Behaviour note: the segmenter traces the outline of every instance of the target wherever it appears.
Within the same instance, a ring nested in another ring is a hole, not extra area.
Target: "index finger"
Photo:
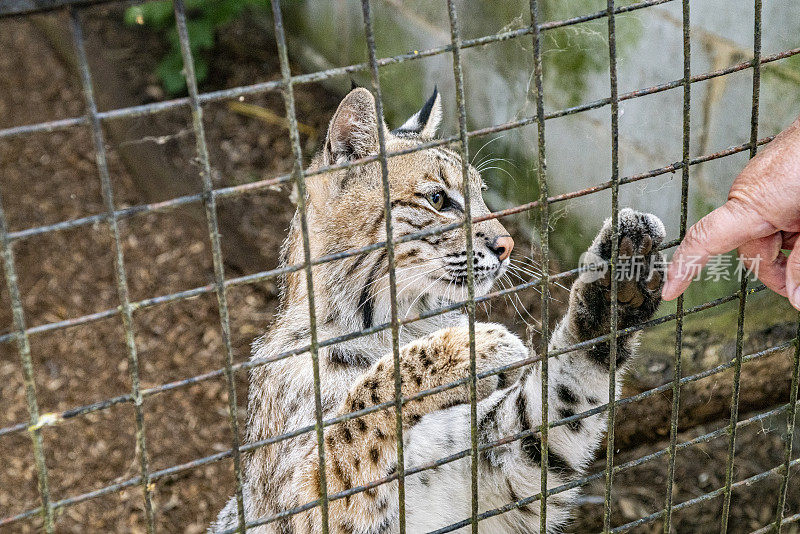
[[[734,200],[729,200],[725,204],[708,214],[690,228],[674,254],[667,273],[667,280],[662,291],[662,299],[671,300],[683,293],[697,273],[707,262],[710,257],[728,252],[748,241],[770,235],[776,231],[775,227],[766,221],[753,209]]]

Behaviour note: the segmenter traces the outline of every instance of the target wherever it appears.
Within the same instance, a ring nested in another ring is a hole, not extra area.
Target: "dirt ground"
[[[56,133],[29,136],[0,142],[3,170],[1,187],[8,224],[12,231],[103,212],[90,132],[84,127]],[[106,225],[100,224],[22,241],[14,247],[27,325],[34,326],[115,307],[118,303],[113,273],[113,244]],[[131,391],[121,320],[115,317],[85,325],[30,337],[41,413],[57,412]],[[122,404],[45,430],[44,443],[53,499],[77,495],[137,475],[133,406]],[[131,297],[133,301],[209,284],[213,274],[206,224],[185,216],[180,211],[125,219],[120,225]],[[29,21],[3,21],[0,48],[14,53],[0,55],[0,123],[3,127],[83,114],[81,88]],[[150,387],[220,368],[224,361],[216,299],[212,293],[188,301],[142,310],[135,314],[136,340],[140,361],[142,387]],[[160,469],[231,448],[224,378],[148,398],[144,403],[146,434],[151,470]],[[292,153],[285,130],[229,111],[225,105],[209,105],[204,111],[216,187],[276,176],[291,170]],[[160,532],[202,531],[233,490],[232,462],[223,461],[155,483],[154,498]],[[86,20],[87,39],[106,38],[109,55],[127,63],[126,74],[142,96],[141,103],[163,98],[152,70],[163,45],[148,32],[123,29],[106,21],[103,10],[93,10]],[[142,492],[136,487],[68,508],[59,513],[58,530],[66,532],[142,532]],[[0,516],[15,514],[39,505],[29,436],[24,431],[2,438],[0,461]],[[228,291],[236,360],[248,358],[250,342],[268,326],[276,307],[277,285],[275,280]],[[276,268],[278,250],[294,208],[286,190],[276,188],[235,202],[246,203],[252,216],[242,222],[242,229],[258,235],[264,264]],[[279,71],[273,45],[264,38],[265,61],[244,61],[222,54],[215,58],[208,88],[233,86],[276,77]],[[0,425],[5,427],[28,419],[16,345],[0,345]],[[146,118],[167,136],[160,145],[173,157],[194,166],[194,140],[185,110]],[[319,87],[305,85],[296,91],[299,120],[322,132],[338,100]],[[109,145],[109,162],[117,207],[143,203],[114,146]],[[246,100],[282,115],[284,111],[279,93]],[[11,322],[7,294],[3,284],[0,323],[7,332]],[[12,525],[10,531],[36,531],[39,519]],[[246,376],[238,376],[239,399],[246,399]]]
[[[667,492],[668,456],[663,455],[642,465],[623,470],[614,476],[612,488],[612,526],[623,525],[664,509]],[[676,454],[673,501],[675,505],[724,487],[728,452],[728,434],[723,434],[715,439],[680,450]],[[738,430],[736,438],[736,451],[733,481],[741,481],[782,464],[784,451],[782,437],[786,434],[785,417],[774,416],[753,423]],[[728,532],[751,532],[774,521],[780,477],[772,477],[733,489]],[[723,504],[722,495],[673,513],[672,523],[676,533],[719,533]],[[605,479],[601,478],[586,485],[573,523],[566,531],[578,533],[603,531]],[[615,465],[621,465],[668,448],[669,441],[661,441],[621,451],[615,455]],[[790,470],[790,483],[786,504],[787,516],[800,511],[800,493],[796,488],[798,468]],[[697,426],[690,431],[679,433],[678,443],[685,442],[727,426],[727,420],[712,424]],[[663,533],[663,521],[659,519],[627,531],[642,534]],[[603,472],[606,465],[604,458],[590,466],[589,474]],[[800,533],[798,524],[784,526],[782,532]],[[741,421],[758,415],[754,413],[740,414]],[[797,457],[800,447],[795,443],[793,458]]]
[[[14,231],[103,212],[91,135],[87,127],[0,140],[0,191],[10,230]],[[35,237],[16,243],[14,249],[27,327],[36,326],[113,308],[118,304],[113,272],[113,244],[106,225],[100,224]],[[40,413],[58,412],[131,391],[122,326],[117,316],[70,328],[35,334],[30,338]],[[53,500],[75,496],[138,475],[133,407],[124,403],[46,428],[42,434]],[[119,223],[132,301],[206,285],[214,279],[206,226],[179,211],[128,218]],[[6,20],[0,33],[0,59],[0,128],[83,114],[84,110],[80,86],[31,21]],[[224,362],[216,298],[209,295],[139,310],[134,314],[142,387],[151,387],[220,368]],[[149,397],[144,402],[146,436],[151,470],[157,470],[227,450],[231,442],[224,377]],[[205,106],[205,122],[216,187],[277,176],[290,170],[293,155],[284,128],[235,113],[225,103]],[[202,532],[233,491],[232,461],[224,460],[158,480],[152,487],[157,527],[160,532]],[[164,44],[147,31],[120,27],[119,10],[93,9],[87,13],[86,32],[88,41],[102,44],[109,56],[124,65],[125,80],[139,97],[138,104],[165,98],[151,72]],[[279,77],[274,45],[268,36],[255,36],[239,23],[221,38],[204,91],[230,87]],[[58,510],[58,532],[143,532],[143,497],[138,486]],[[29,435],[23,431],[0,436],[0,518],[17,514],[40,505]],[[294,208],[284,187],[233,200],[245,214],[239,230],[257,238],[263,266],[276,267],[278,250]],[[247,359],[250,342],[268,326],[276,310],[277,282],[273,280],[228,290],[235,360]],[[662,458],[615,476],[613,524],[621,524],[656,511],[664,504],[666,463]],[[675,500],[676,504],[723,485],[727,440],[721,437],[678,454]],[[743,429],[738,438],[735,481],[771,468],[783,462],[782,418]],[[174,160],[195,168],[194,140],[186,109],[142,118],[153,123],[161,136],[151,139],[125,139],[118,143],[155,143]],[[734,492],[730,532],[747,532],[768,522],[775,507],[773,495],[780,481],[774,477]],[[0,344],[0,429],[28,420],[18,352],[12,343]],[[322,135],[339,97],[318,85],[303,85],[295,88],[299,120]],[[144,203],[118,153],[120,146],[108,141],[109,162],[117,207]],[[674,515],[677,532],[717,531],[720,497]],[[602,483],[590,483],[570,532],[594,532],[602,527]],[[525,325],[507,302],[494,305],[491,317],[524,330]],[[662,438],[617,454],[617,464],[666,447]],[[279,93],[247,98],[247,103],[284,114]],[[0,284],[0,332],[12,329],[7,290]],[[34,532],[41,527],[37,517],[10,525],[8,532]],[[787,505],[789,513],[800,511],[800,493],[793,478]],[[244,422],[245,375],[237,376],[240,426]],[[683,432],[681,442],[724,425],[724,421]],[[538,315],[538,296],[532,292],[520,295],[534,316]],[[520,243],[527,243],[520,223],[509,222]],[[555,293],[554,314],[563,306],[564,294]],[[636,532],[661,531],[658,520]],[[243,46],[264,52],[240,54]],[[603,470],[600,460],[591,470]]]

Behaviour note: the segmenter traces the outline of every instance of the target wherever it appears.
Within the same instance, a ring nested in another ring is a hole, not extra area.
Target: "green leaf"
[[[209,68],[208,58],[203,53],[213,48],[215,41],[215,33],[218,28],[241,16],[244,10],[250,8],[263,10],[269,7],[271,0],[186,0],[187,26],[190,47],[194,58],[196,78],[199,84],[207,77]],[[181,93],[186,90],[186,82],[182,72],[183,66],[180,44],[174,19],[173,0],[155,0],[127,8],[124,13],[124,23],[128,25],[145,25],[153,29],[161,31],[169,44],[169,50],[157,65],[155,72],[162,82],[166,91],[171,94]]]
[[[144,19],[145,23],[157,28],[163,28],[168,26],[173,23],[174,17],[173,4],[171,0],[158,0],[145,3],[141,6],[143,11]]]
[[[209,62],[204,56],[200,56],[195,58],[194,64],[195,70],[195,74],[198,85],[204,81],[207,78],[209,70]]]
[[[214,46],[215,29],[214,25],[208,20],[204,19],[187,21],[187,28],[189,36],[189,40],[191,45],[200,49],[210,49]]]
[[[124,13],[123,19],[125,24],[131,26],[142,24],[145,23],[143,6],[139,5],[135,5],[127,8]]]
[[[183,71],[184,67],[182,55],[179,50],[174,50],[166,54],[159,63],[156,68],[156,74],[161,80],[165,89],[169,94],[174,95],[184,92],[187,88],[185,77]],[[207,58],[201,54],[194,56],[194,62],[195,76],[198,84],[202,83],[208,76],[209,66]]]
[[[182,72],[183,68],[182,55],[171,52],[163,57],[156,68],[156,73],[161,80],[167,92],[174,95],[183,92],[186,88],[186,82]]]
[[[207,9],[206,14],[207,18],[216,25],[222,25],[232,20],[241,13],[245,6],[244,2],[240,0],[223,0],[214,4]]]
[[[189,39],[190,48],[194,51],[199,50],[208,50],[214,47],[214,27],[208,20],[191,20],[187,22],[187,28]],[[174,27],[167,31],[167,38],[172,48],[180,53],[180,42],[177,29]]]

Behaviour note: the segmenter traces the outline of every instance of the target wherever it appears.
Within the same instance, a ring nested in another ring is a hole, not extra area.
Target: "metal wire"
[[[24,330],[27,335],[36,334],[58,329],[81,325],[113,316],[119,312],[118,307],[75,318],[36,326]],[[214,290],[214,285],[207,285],[162,296],[145,299],[131,304],[134,310],[196,297]],[[303,269],[304,264],[296,264],[280,268],[225,280],[226,287],[259,282]],[[313,266],[362,254],[385,247],[385,242],[379,242],[374,244],[320,257],[311,261]],[[539,200],[473,218],[473,223],[512,215],[540,208],[542,204]],[[684,166],[681,161],[649,171],[629,176],[620,180],[621,185],[675,172]],[[548,197],[546,203],[551,204],[581,197],[610,188],[612,183],[608,181],[581,190]],[[749,142],[690,160],[690,166],[718,159],[750,149],[751,143]],[[395,244],[411,241],[427,236],[441,233],[459,227],[462,223],[456,223],[449,225],[436,227],[412,233],[395,239]],[[0,335],[0,342],[8,342],[17,338],[17,332]],[[775,136],[768,136],[757,141],[759,146],[770,142]],[[209,375],[199,375],[205,379],[217,377],[216,371]],[[556,275],[562,278],[568,275],[570,271]],[[379,329],[388,328],[388,322],[386,326],[382,325]],[[0,429],[0,436],[5,432]],[[300,352],[308,351],[307,347]],[[418,319],[413,317],[410,322]],[[371,330],[365,333],[375,333]]]
[[[741,285],[737,328],[733,391],[731,398],[731,413],[729,431],[728,457],[726,467],[726,481],[724,492],[720,532],[726,534],[728,527],[728,523],[732,493],[732,482],[734,475],[734,465],[736,442],[736,423],[738,418],[741,363],[744,340],[744,326],[748,279],[746,273],[742,270],[740,278]],[[761,0],[754,0],[754,42],[752,103],[751,112],[750,159],[756,156],[757,146],[755,141],[758,137],[758,126],[760,83],[761,20]]]
[[[607,422],[607,435],[604,508],[604,533],[608,532],[611,526],[611,519],[614,448],[614,426],[616,409],[616,385],[618,310],[618,282],[616,274],[619,248],[619,224],[618,217],[619,169],[618,134],[619,104],[617,82],[617,66],[614,0],[608,0],[607,6],[608,12],[609,73],[610,77],[611,125],[611,221],[612,226],[611,239],[611,255],[609,267],[611,280],[610,289],[611,297],[609,351],[609,396]]]
[[[53,503],[54,508],[69,506],[132,486],[140,482],[139,476],[126,481]],[[151,473],[152,481],[230,457],[231,451],[227,451]],[[247,452],[315,430],[316,426],[311,425],[277,436],[241,446],[241,452]],[[323,421],[325,426],[331,425],[395,406],[391,401]],[[746,356],[742,359],[743,363],[769,356],[798,344],[797,338]],[[605,404],[592,409],[549,423],[550,428],[574,422],[604,412],[609,405]],[[671,386],[669,383],[617,401],[618,406],[634,403],[669,390]],[[681,379],[681,385],[700,380],[720,373],[734,366],[732,361]],[[739,292],[686,310],[684,315],[696,314],[739,298]],[[478,379],[530,365],[539,361],[538,356],[478,374]],[[406,403],[465,384],[468,378],[421,392],[403,399]],[[585,349],[610,338],[608,334],[575,346],[551,351],[550,358],[579,349]],[[367,485],[331,496],[330,500],[342,498],[396,479],[396,473]],[[430,464],[409,470],[407,475],[436,467],[464,457],[471,452],[466,450]],[[534,434],[535,429],[479,446],[481,451],[512,442]],[[306,510],[318,504],[313,502],[278,515],[248,523],[248,527],[271,522],[279,518]],[[638,330],[675,320],[672,314],[644,324],[622,330],[618,334],[626,335]],[[0,520],[0,527],[40,513],[40,507],[14,516]],[[600,472],[597,476],[578,479],[566,487],[559,487],[561,491],[582,485],[605,474]],[[715,432],[713,437],[721,437],[727,433],[727,427]],[[747,290],[751,294],[765,288],[761,286]],[[756,417],[767,417],[773,412],[766,412]],[[538,497],[524,503],[535,501]]]
[[[800,365],[800,323],[796,338],[745,356],[743,352],[743,322],[747,296],[764,289],[763,285],[749,288],[744,277],[738,292],[686,310],[680,298],[675,312],[619,331],[617,319],[617,299],[612,297],[610,333],[552,351],[548,349],[549,285],[578,273],[576,269],[552,275],[548,273],[550,205],[610,189],[612,201],[612,296],[617,295],[618,193],[620,185],[682,171],[680,238],[686,231],[689,175],[691,166],[750,150],[750,157],[773,137],[758,138],[758,109],[761,66],[799,54],[800,47],[761,56],[761,0],[755,0],[753,60],[691,76],[689,0],[683,0],[684,73],[678,80],[621,94],[617,92],[615,15],[667,3],[673,0],[649,0],[619,7],[609,0],[605,10],[561,20],[539,23],[536,0],[530,0],[531,25],[518,29],[462,41],[454,0],[447,0],[452,42],[444,46],[383,58],[377,58],[369,0],[361,0],[369,61],[292,77],[279,2],[271,2],[282,79],[206,93],[198,92],[188,37],[183,0],[173,1],[189,96],[156,103],[100,112],[96,109],[80,22],[79,7],[111,0],[12,0],[0,6],[0,18],[65,8],[69,12],[87,110],[84,116],[0,129],[0,138],[55,131],[86,125],[92,129],[105,211],[95,215],[10,232],[0,200],[0,238],[13,318],[13,330],[0,335],[0,342],[16,342],[22,366],[29,420],[0,429],[0,437],[28,430],[32,439],[41,506],[0,520],[1,527],[41,514],[45,531],[54,532],[54,511],[137,485],[142,486],[147,531],[156,530],[151,499],[152,484],[160,479],[229,458],[234,460],[238,524],[231,532],[240,532],[320,506],[323,532],[328,532],[328,503],[397,480],[399,490],[400,530],[405,532],[404,477],[471,457],[471,516],[436,532],[449,532],[469,525],[475,533],[481,521],[539,500],[541,531],[547,527],[547,497],[605,477],[604,532],[621,532],[664,518],[663,532],[670,533],[672,513],[723,495],[722,532],[726,532],[733,490],[770,476],[782,477],[773,523],[755,532],[780,531],[782,524],[800,521],[800,514],[783,517],[790,468],[800,464],[800,459],[791,459]],[[295,112],[293,86],[369,70],[379,118],[384,114],[378,68],[451,52],[459,123],[459,134],[396,152],[387,152],[383,131],[379,129],[379,155],[305,171]],[[396,238],[392,234],[388,158],[457,142],[462,155],[466,213],[470,214],[468,139],[526,126],[537,123],[539,198],[522,205]],[[32,237],[98,223],[107,222],[115,242],[115,271],[120,306],[75,318],[26,327],[13,252],[14,243]],[[202,166],[203,192],[159,202],[115,209],[101,123],[127,117],[150,115],[185,107],[191,109],[198,157]],[[31,335],[90,323],[119,314],[124,325],[132,393],[51,414],[39,414],[29,340]],[[213,284],[130,302],[117,221],[138,215],[167,211],[198,202],[205,204],[215,275]],[[295,161],[292,173],[247,184],[213,189],[202,115],[203,104],[272,91],[283,93]],[[52,501],[42,441],[42,429],[122,403],[135,405],[139,475],[80,495]],[[225,365],[217,370],[150,388],[140,389],[133,312],[210,293],[216,293],[225,350]],[[298,187],[304,262],[235,278],[225,279],[216,211],[216,198],[239,196],[293,180]],[[143,398],[221,377],[226,376],[232,442],[229,450],[150,473],[144,434]],[[312,259],[305,215],[305,177],[376,162],[381,166],[387,241]],[[312,343],[269,357],[233,364],[226,291],[228,287],[256,283],[302,269],[306,275]],[[240,445],[236,408],[235,373],[305,353],[311,354],[314,374],[315,423],[257,442]],[[470,131],[467,126],[463,80],[462,50],[529,36],[533,39],[535,115]],[[381,249],[387,252],[392,305],[390,322],[327,339],[317,339],[312,267]],[[542,32],[604,18],[608,24],[610,97],[547,113],[543,109]],[[320,498],[269,517],[246,519],[244,511],[240,454],[316,430],[320,470]],[[322,347],[391,329],[395,370],[395,399],[375,406],[325,419],[322,413],[318,353]],[[461,227],[467,235],[467,299],[402,320],[397,317],[394,246]],[[401,326],[465,307],[470,323],[470,376],[404,398],[400,392],[399,331]],[[580,190],[549,197],[546,176],[545,121],[608,106],[611,112],[611,180]],[[539,209],[543,272],[540,278],[475,298],[471,225],[479,222]],[[393,474],[328,496],[325,469],[324,428],[378,411],[394,408],[398,435],[398,468]],[[682,161],[626,177],[619,177],[618,119],[619,102],[678,88],[684,88]],[[476,373],[474,326],[475,305],[532,287],[542,290],[542,337],[540,354],[517,363]],[[694,158],[689,158],[691,84],[753,68],[753,99],[750,142]],[[403,460],[402,405],[467,383],[470,389],[471,448],[406,471]],[[478,443],[476,383],[482,378],[535,364],[542,366],[542,425],[489,443]],[[599,344],[609,343],[609,403],[556,421],[548,421],[548,359]],[[478,458],[481,452],[536,434],[542,441],[541,492],[479,514]],[[676,322],[674,376],[669,383],[616,401],[616,340],[621,336],[671,321]],[[548,429],[575,422],[608,411],[607,469],[553,488],[547,486]],[[687,377],[681,377],[682,318],[736,300],[740,301],[735,359]],[[613,426],[616,408],[672,390],[673,399],[669,447],[615,467]],[[611,528],[613,474],[665,456],[670,460],[665,509],[619,527]],[[677,439],[681,386],[734,368],[730,424],[681,444]],[[791,393],[788,404],[741,421],[738,417],[738,393],[742,365],[795,346]],[[729,439],[725,486],[674,506],[675,456],[682,449],[727,435]],[[769,471],[733,482],[736,430],[785,412],[787,427],[783,463]],[[673,247],[680,239],[663,244],[662,249]]]
[[[143,491],[147,532],[151,534],[155,531],[154,518],[148,469],[148,459],[145,435],[143,401],[140,390],[139,365],[134,333],[134,327],[124,263],[123,247],[121,243],[117,221],[113,214],[115,207],[113,193],[107,161],[104,138],[97,112],[88,63],[85,50],[79,13],[70,7],[69,14],[82,86],[93,137],[97,167],[100,175],[102,195],[108,215],[107,222],[114,241],[115,253],[114,261],[116,282],[122,320],[125,332],[125,341],[132,387],[131,396],[135,409],[136,435],[136,447],[138,452],[141,476],[140,483]]]
[[[541,260],[542,265],[539,291],[541,295],[541,339],[540,343],[541,365],[541,394],[542,404],[541,411],[542,423],[538,432],[541,438],[540,485],[540,532],[547,532],[547,510],[549,431],[549,370],[548,366],[549,356],[549,308],[550,302],[549,281],[549,247],[550,213],[549,204],[546,200],[548,195],[548,189],[546,177],[546,152],[543,89],[543,74],[541,52],[541,38],[538,22],[538,6],[536,0],[531,0],[530,5],[531,26],[533,30],[534,87],[536,104],[537,140],[537,175],[539,188],[540,216]]]
[[[790,518],[783,518],[785,501],[789,483],[789,469],[791,458],[795,425],[796,411],[796,407],[798,395],[798,383],[800,372],[800,321],[798,321],[797,335],[795,346],[794,361],[790,393],[789,409],[786,414],[786,423],[787,427],[785,441],[783,472],[783,476],[778,496],[774,525],[774,531],[780,533],[783,522],[789,522]]]
[[[455,80],[458,117],[465,215],[463,224],[465,239],[467,277],[467,299],[465,305],[468,319],[469,351],[470,364],[469,369],[470,432],[471,448],[471,526],[473,534],[478,534],[478,468],[480,460],[478,450],[476,353],[475,344],[475,304],[474,281],[474,254],[472,224],[471,193],[469,174],[468,136],[461,52],[462,45],[454,0],[447,0],[449,20],[450,24],[453,62],[453,71]]]
[[[203,112],[199,101],[197,83],[187,27],[184,0],[174,0],[174,11],[183,62],[183,71],[186,81],[191,105],[193,129],[195,136],[197,156],[201,165],[201,174],[205,212],[212,251],[212,257],[214,272],[214,288],[217,300],[223,344],[225,351],[225,375],[228,393],[228,416],[231,429],[231,448],[236,485],[235,496],[240,533],[244,534],[246,530],[240,454],[239,449],[240,440],[237,415],[237,399],[235,379],[232,368],[234,356],[231,341],[230,324],[220,236],[215,197],[212,192],[213,188],[211,176],[211,169],[203,121]]]
[[[389,180],[388,163],[385,134],[383,127],[383,105],[380,87],[376,47],[373,31],[369,0],[362,0],[362,10],[367,44],[368,48],[371,77],[375,96],[375,106],[378,124],[379,157],[381,172],[384,206],[384,215],[386,234],[385,250],[389,269],[390,319],[394,373],[395,419],[396,428],[397,468],[399,526],[400,534],[406,534],[405,516],[405,470],[402,417],[402,381],[400,367],[399,342],[399,326],[397,304],[396,270],[393,237],[393,223],[391,213],[391,194]]]
[[[730,490],[727,486],[704,494],[674,506],[673,510],[682,510],[703,502],[711,500],[718,497],[728,491],[743,487],[748,486],[765,479],[770,476],[776,476],[784,466],[780,466],[731,484]],[[659,518],[663,515],[664,511],[659,512],[621,526],[614,528],[610,533],[615,534],[627,531],[635,527],[651,523]],[[800,465],[800,458],[790,461],[790,467]]]
[[[676,304],[675,343],[675,357],[673,365],[672,410],[670,425],[670,440],[665,511],[665,517],[663,527],[664,534],[670,534],[671,526],[673,495],[680,400],[680,385],[682,357],[684,294],[678,297]],[[688,193],[690,170],[688,163],[690,159],[690,122],[691,68],[691,46],[690,9],[689,0],[684,0],[682,7],[683,52],[684,82],[683,119],[683,159],[681,193],[681,210],[679,232],[679,238],[683,239],[686,233],[688,210]]]
[[[202,194],[187,195],[164,201],[121,209],[114,212],[118,219],[139,215],[171,211],[188,204],[202,201]],[[107,214],[98,214],[52,224],[11,232],[8,236],[13,240],[24,239],[45,233],[70,229],[77,227],[95,224],[104,220]],[[293,180],[293,174],[285,174],[278,177],[216,189],[213,194],[219,198],[257,192]],[[536,120],[535,116],[525,118],[471,131],[468,137],[478,137],[533,124]],[[685,83],[682,79],[628,92],[619,96],[620,101],[646,96],[680,87]],[[600,99],[594,101],[545,114],[545,120],[563,117],[606,106],[610,103],[610,99]],[[745,61],[726,68],[706,72],[692,77],[691,84],[709,80],[753,67],[753,61]],[[378,160],[378,156],[370,156],[361,159],[306,171],[306,177],[366,164]],[[388,153],[388,157],[399,156],[458,141],[458,136],[449,136],[444,138],[426,142],[410,148]],[[800,47],[762,57],[760,64],[764,65],[800,54]],[[0,130],[0,138],[20,136],[30,132],[21,132],[11,129]],[[138,113],[115,115],[110,111],[97,113],[100,118],[111,119],[126,116],[136,116]],[[150,114],[166,110],[158,108],[162,103],[156,103],[138,107],[147,109]],[[55,131],[50,123],[41,123],[24,128],[42,127],[42,131]],[[215,93],[204,93],[199,95],[201,103],[217,100],[204,97]],[[302,82],[302,75],[291,78],[294,84]],[[80,125],[85,122],[81,119],[77,119],[68,126]],[[183,99],[178,99],[174,107],[187,104]]]
[[[52,426],[75,417],[104,409],[120,403],[130,401],[130,395],[122,395],[114,398],[56,413],[49,413],[45,425]],[[189,378],[142,390],[143,398],[184,387],[222,376],[222,369]],[[233,371],[246,370],[310,351],[310,346],[304,346],[267,358],[255,359],[233,365]],[[359,337],[373,334],[390,326],[386,323],[369,329],[327,339],[318,343],[321,348]],[[540,279],[535,279],[530,282],[514,286],[510,288],[493,292],[476,299],[476,303],[484,302],[539,285]],[[555,356],[590,347],[608,339],[607,334],[551,352],[548,357]],[[399,321],[401,325],[407,324],[458,309],[463,306],[465,302],[458,302],[446,307],[430,311],[423,314]],[[714,300],[686,311],[684,315],[697,313],[740,297],[738,293]],[[664,323],[675,319],[675,315],[671,314],[625,329],[621,333],[631,333],[649,327]],[[0,430],[0,436],[21,431],[29,428],[27,423],[20,423]],[[577,274],[578,268],[550,276],[552,282]],[[762,290],[766,287],[762,285],[748,290],[751,294]],[[538,362],[538,358],[523,363]],[[296,435],[291,433],[284,436]]]
[[[201,103],[229,100],[243,96],[253,95],[280,90],[282,82],[271,81],[228,89],[215,91],[199,95]],[[139,116],[161,112],[188,105],[190,100],[184,97],[161,102],[118,109],[100,113],[100,119],[109,119]],[[0,130],[0,137],[13,136],[37,132],[52,132],[84,123],[86,118],[69,118],[29,125],[14,127]],[[345,66],[292,77],[293,84],[314,83],[334,77],[347,76],[351,74],[369,69],[368,63]],[[387,58],[383,58],[378,61],[379,67],[433,56],[453,51],[452,44],[421,51],[416,51]],[[463,49],[500,42],[525,36],[532,32],[529,28],[515,30],[463,41],[461,47]],[[604,10],[593,13],[547,23],[541,25],[541,30],[549,30],[587,22],[605,17],[608,11]],[[671,2],[676,0],[644,0],[644,1],[615,9],[617,13],[625,13],[648,7]],[[66,0],[38,0],[49,4],[50,9],[56,9],[64,4]],[[0,18],[11,14],[0,5]],[[122,0],[95,0],[99,2],[118,2]],[[47,10],[47,6],[41,6],[39,11]],[[147,0],[137,0],[132,3],[140,3]]]
[[[33,451],[38,480],[38,490],[42,504],[38,511],[42,515],[45,531],[49,533],[53,532],[53,510],[50,496],[48,474],[45,459],[41,431],[42,427],[47,424],[47,418],[40,418],[29,339],[26,329],[25,321],[11,241],[8,237],[8,228],[5,215],[0,197],[0,237],[2,241],[3,267],[12,311],[13,323],[16,333],[17,350],[20,357],[27,407],[30,419],[29,424],[25,424],[22,428],[28,428],[32,442]]]
[[[323,534],[327,534],[329,530],[327,476],[326,469],[322,401],[320,387],[319,349],[310,243],[307,213],[305,174],[303,170],[303,159],[295,108],[293,86],[282,18],[279,2],[271,2],[276,42],[278,51],[283,82],[283,94],[292,145],[292,149],[295,159],[293,172],[298,194],[298,210],[300,217],[307,294],[309,301],[309,323],[311,342],[309,349],[312,360],[314,387],[315,413],[315,424],[319,465],[319,503],[321,514],[321,529]]]
[[[136,477],[123,482],[75,497],[62,500],[54,503],[54,508],[69,506],[137,484],[140,478]],[[178,473],[230,457],[230,450],[152,473],[152,480]],[[244,445],[241,450],[246,452],[315,430],[313,425],[295,431],[258,442]],[[331,425],[383,409],[391,408],[394,404],[390,402],[326,420],[325,425]],[[795,339],[747,356],[743,359],[744,363],[769,356],[797,344]],[[550,428],[574,422],[605,411],[607,405],[602,405],[593,409],[550,423]],[[670,385],[666,384],[633,396],[618,400],[617,405],[630,404],[661,393],[669,389]],[[681,385],[703,379],[731,368],[733,363],[729,362],[708,370],[682,379]],[[403,402],[408,402],[464,384],[466,379],[460,381],[431,389],[406,398]],[[466,450],[430,464],[410,470],[411,474],[445,464],[465,456],[470,450]],[[485,450],[521,439],[526,436],[533,435],[534,431],[529,431],[507,437],[489,444],[482,445],[480,450]],[[534,359],[491,370],[478,375],[479,379],[534,363],[539,360]],[[1,526],[35,515],[39,508],[0,521]],[[387,480],[394,480],[393,476],[347,493],[349,495],[383,483]],[[687,314],[708,309],[714,306],[705,305],[691,309]],[[586,483],[594,478],[583,478],[574,482]],[[725,302],[735,300],[737,293],[727,298]],[[768,417],[772,412],[766,412],[757,417]],[[726,429],[717,431],[720,437],[726,433]],[[304,511],[316,503],[304,505]],[[629,333],[627,328],[622,333]],[[270,521],[278,518],[273,516]]]
[[[542,495],[541,493],[510,503],[498,508],[484,512],[479,517],[480,521],[527,505],[540,499]],[[605,475],[605,470],[562,485],[547,491],[550,496],[585,485],[592,481],[602,479]],[[616,473],[633,468],[668,454],[668,449],[664,449],[625,463],[613,468]],[[678,445],[679,450],[712,440],[725,434],[725,428],[717,431],[707,433],[691,440]],[[768,417],[777,415],[788,408],[784,406],[739,422],[739,428],[763,421]],[[620,532],[658,519],[664,513],[661,511],[646,518],[615,528],[610,532]],[[450,532],[466,525],[466,520],[434,531],[435,534]],[[697,499],[680,504],[680,508],[687,507],[697,503]],[[770,471],[760,475],[774,474]],[[800,459],[796,460],[800,464]]]
[[[122,395],[111,399],[61,412],[48,414],[47,425],[51,426],[78,416],[94,412],[130,400],[130,395]],[[142,390],[143,397],[149,396],[199,383],[203,381],[222,376],[222,370],[217,370],[190,378]],[[234,371],[246,370],[309,351],[310,346],[304,346],[267,358],[256,359],[233,365]],[[530,282],[493,292],[475,299],[477,304],[540,285],[540,279],[535,279]],[[320,347],[329,346],[344,341],[371,334],[387,328],[390,324],[386,323],[372,328],[318,342]],[[590,347],[608,339],[607,334],[551,352],[548,357],[555,356]],[[458,309],[463,306],[465,302],[457,302],[451,305],[400,321],[400,326]],[[735,299],[739,297],[738,293],[714,300],[686,311],[684,315],[697,313]],[[627,328],[621,333],[630,333],[673,320],[677,317],[673,314]],[[29,428],[25,422],[2,429],[0,436],[20,431]],[[550,276],[552,283],[578,273],[578,268]],[[762,290],[766,287],[762,285],[748,290],[751,294]],[[524,363],[537,362],[538,358]],[[515,368],[518,366],[511,366],[507,369]]]

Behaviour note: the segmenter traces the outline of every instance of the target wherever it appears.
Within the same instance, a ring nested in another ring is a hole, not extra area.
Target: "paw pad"
[[[618,223],[618,259],[614,273],[617,280],[617,300],[620,305],[621,314],[631,314],[651,316],[660,302],[660,293],[664,278],[664,258],[658,248],[665,236],[663,224],[656,216],[624,208],[619,214]],[[581,278],[590,285],[586,290],[602,292],[606,304],[612,300],[610,263],[612,248],[612,229],[608,219],[587,253],[581,260],[584,271]]]

